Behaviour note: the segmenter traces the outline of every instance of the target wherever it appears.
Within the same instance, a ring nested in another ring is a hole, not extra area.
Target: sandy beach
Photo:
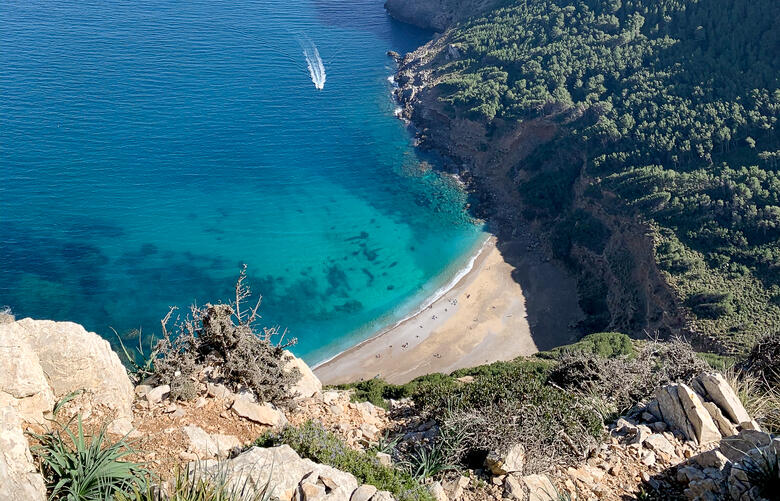
[[[507,261],[517,262],[517,254],[509,261],[497,247],[495,238],[491,237],[480,250],[474,261],[472,269],[444,294],[421,312],[315,367],[315,374],[327,385],[369,379],[378,376],[392,383],[402,383],[424,374],[435,372],[448,373],[459,368],[469,367],[499,360],[509,360],[521,355],[530,355],[540,350],[533,336],[520,276],[527,275]],[[544,344],[565,344],[575,335],[565,328],[555,334],[561,338]],[[540,261],[532,266],[535,275],[555,279],[555,273],[537,273],[550,264]],[[568,316],[577,315],[576,297]],[[560,299],[570,303],[572,299],[563,294]],[[556,289],[548,279],[546,285]],[[522,263],[527,272],[528,263]]]

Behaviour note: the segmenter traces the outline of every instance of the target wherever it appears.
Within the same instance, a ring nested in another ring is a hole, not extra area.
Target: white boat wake
[[[315,44],[309,40],[298,39],[304,54],[311,79],[316,89],[323,90],[326,80],[326,71],[318,50]]]

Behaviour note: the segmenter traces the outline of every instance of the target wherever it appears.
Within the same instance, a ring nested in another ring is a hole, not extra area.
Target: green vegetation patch
[[[539,354],[539,356],[546,358],[559,358],[562,353],[567,352],[577,352],[593,354],[603,358],[610,358],[622,356],[633,358],[637,355],[637,351],[634,345],[635,341],[625,334],[617,332],[603,332],[588,335],[584,337],[579,341],[573,344],[560,347]]]
[[[407,472],[380,464],[373,451],[362,452],[351,448],[335,435],[325,429],[319,424],[310,421],[298,427],[288,427],[278,433],[269,432],[258,439],[255,444],[261,447],[271,447],[287,444],[301,456],[353,474],[360,483],[373,485],[379,489],[391,492],[398,501],[434,501],[427,489]]]
[[[457,45],[461,58],[443,61],[434,74],[445,113],[490,122],[500,129],[515,122],[541,119],[558,124],[560,135],[524,159],[518,189],[523,198],[525,217],[557,219],[552,238],[557,256],[580,268],[588,266],[569,253],[577,245],[600,254],[609,232],[582,214],[574,194],[579,179],[588,182],[584,197],[609,215],[636,218],[656,228],[655,259],[682,303],[701,291],[730,291],[729,299],[687,305],[693,328],[721,340],[724,351],[745,355],[757,338],[780,327],[780,146],[776,132],[780,111],[780,29],[780,3],[774,0],[541,0],[532,2],[515,0],[460,25],[447,34],[446,42]],[[613,311],[607,320],[598,315],[607,306],[586,289],[584,311],[597,317],[589,326],[615,326],[638,332],[646,325],[643,319]],[[608,256],[610,270],[626,287],[637,287],[625,278],[636,265],[624,255]],[[636,310],[639,317],[646,315],[640,301],[629,298],[624,311]],[[578,161],[564,150],[578,152]],[[594,279],[585,272],[581,280]]]

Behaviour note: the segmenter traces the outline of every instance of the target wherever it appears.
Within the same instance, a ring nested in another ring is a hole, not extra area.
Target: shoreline
[[[410,313],[395,321],[380,328],[374,333],[368,337],[323,360],[318,362],[312,366],[312,371],[329,363],[335,359],[346,353],[378,338],[424,312],[428,308],[458,285],[474,268],[476,261],[495,237],[491,235],[485,238],[479,246],[475,246],[476,250],[472,252],[467,260],[465,265],[458,270],[449,281],[415,304]]]
[[[514,278],[517,268],[509,263],[497,245],[496,236],[490,236],[471,259],[471,267],[437,297],[426,300],[417,312],[329,359],[316,365],[313,370],[324,384],[338,384],[380,377],[391,383],[404,383],[421,375],[437,372],[448,373],[458,369],[530,355],[539,351],[532,335],[526,308],[526,298],[520,285]],[[561,344],[569,341],[568,333],[561,332]]]

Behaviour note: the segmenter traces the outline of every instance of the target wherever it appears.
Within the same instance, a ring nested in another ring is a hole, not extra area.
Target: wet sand
[[[531,355],[539,350],[532,336],[526,309],[526,299],[520,284],[513,278],[516,268],[509,263],[496,246],[495,238],[491,237],[481,249],[474,261],[472,269],[430,306],[417,314],[317,366],[314,371],[324,384],[334,384],[380,377],[391,383],[404,383],[418,376],[434,372],[448,373],[459,368],[469,367],[500,360],[509,360],[521,355]],[[559,340],[546,339],[544,344],[564,344],[570,341],[572,334],[564,328]],[[547,283],[544,288],[555,288],[555,284]],[[539,267],[550,266],[539,261]],[[517,262],[517,256],[513,256],[512,262]]]

